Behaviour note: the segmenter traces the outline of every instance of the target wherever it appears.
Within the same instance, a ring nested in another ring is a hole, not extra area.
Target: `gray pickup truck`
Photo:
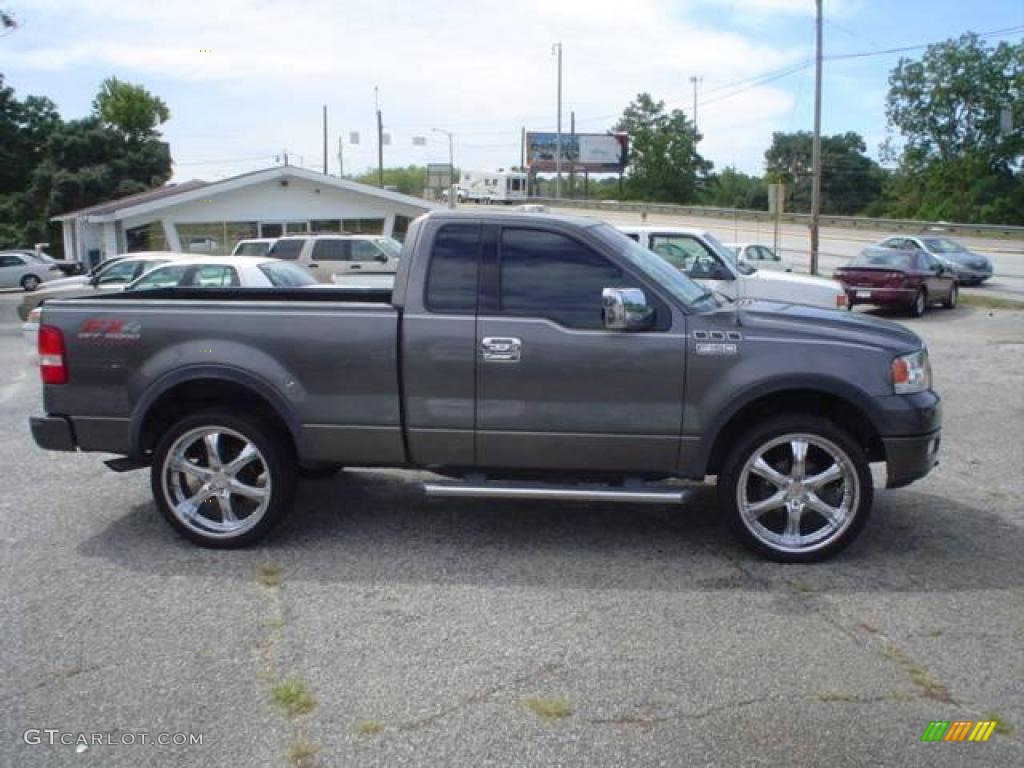
[[[46,303],[38,336],[46,415],[31,418],[32,434],[41,448],[117,453],[107,464],[118,471],[149,466],[156,505],[172,526],[199,545],[241,546],[264,536],[287,511],[300,473],[329,473],[343,466],[429,469],[440,477],[424,484],[429,495],[677,503],[693,490],[685,482],[716,476],[721,513],[744,544],[781,562],[820,559],[846,546],[864,525],[873,501],[872,462],[884,462],[888,487],[905,486],[937,464],[941,414],[923,341],[900,325],[857,314],[790,304],[730,301],[710,293],[605,222],[537,214],[436,212],[418,219],[409,230],[393,290],[168,289]]]

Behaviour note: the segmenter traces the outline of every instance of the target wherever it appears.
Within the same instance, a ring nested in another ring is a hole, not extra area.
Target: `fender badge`
[[[737,345],[734,343],[696,343],[696,354],[710,356],[737,355]]]

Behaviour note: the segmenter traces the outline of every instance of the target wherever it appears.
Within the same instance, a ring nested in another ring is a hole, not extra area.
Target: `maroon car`
[[[921,316],[929,305],[938,303],[947,308],[955,308],[958,298],[958,286],[954,271],[942,265],[932,254],[918,250],[896,250],[885,248],[867,248],[848,264],[836,270],[832,276],[843,285],[848,297],[848,310],[855,304],[867,304],[904,309],[915,317]]]

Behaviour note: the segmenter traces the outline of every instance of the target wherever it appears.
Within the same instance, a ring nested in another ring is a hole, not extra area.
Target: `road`
[[[824,565],[784,566],[761,561],[738,547],[717,522],[710,488],[686,508],[423,499],[412,474],[360,470],[301,486],[295,511],[268,543],[242,552],[199,550],[175,536],[154,510],[145,471],[114,475],[101,465],[102,455],[43,453],[31,442],[25,419],[40,403],[36,371],[28,365],[13,310],[18,293],[0,294],[0,681],[0,766],[514,766],[712,765],[717,766],[1018,766],[1024,763],[1024,400],[1024,312],[963,307],[909,322],[931,347],[937,387],[946,402],[942,465],[911,488],[878,492],[872,521],[850,550]],[[930,720],[999,720],[1001,726],[987,743],[920,743]],[[27,728],[105,734],[114,745],[24,744]],[[115,743],[140,732],[200,734],[203,745],[159,746]]]

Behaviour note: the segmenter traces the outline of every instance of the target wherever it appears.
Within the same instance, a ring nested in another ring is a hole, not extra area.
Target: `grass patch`
[[[935,628],[926,633],[928,638],[937,638],[942,636],[944,630],[937,628]]]
[[[1024,310],[1024,301],[984,295],[961,293],[959,297],[959,304],[981,308],[996,309]]]
[[[552,721],[562,719],[569,716],[573,713],[573,709],[567,699],[563,697],[558,696],[556,697],[529,697],[523,700],[524,706],[533,712],[539,717],[545,720]]]
[[[281,568],[271,564],[264,564],[257,567],[257,579],[260,584],[269,587],[275,587],[280,584],[281,576]]]
[[[899,649],[891,645],[886,645],[881,650],[881,654],[886,658],[894,662],[900,666],[910,681],[917,689],[920,696],[945,703],[952,703],[953,699],[947,688],[931,676],[926,670],[907,659]]]
[[[286,753],[286,757],[290,764],[299,768],[310,765],[314,757],[319,751],[318,747],[309,743],[303,737],[298,737],[289,747]]]
[[[815,696],[819,701],[826,702],[849,702],[854,700],[854,695],[844,692],[825,692],[823,693],[819,693]]]
[[[800,594],[810,594],[815,592],[815,589],[810,585],[798,579],[792,579],[787,582],[792,590]]]
[[[270,694],[271,700],[289,716],[293,717],[310,712],[316,705],[316,699],[311,695],[303,682],[292,678],[280,682],[271,688]]]
[[[384,730],[384,724],[378,721],[370,720],[363,720],[356,723],[356,730],[363,735],[374,735],[379,733]]]

